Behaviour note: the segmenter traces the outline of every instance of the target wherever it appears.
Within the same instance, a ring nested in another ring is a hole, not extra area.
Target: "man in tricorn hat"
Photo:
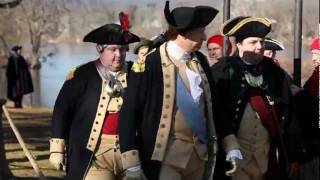
[[[107,24],[92,31],[85,36],[83,41],[97,43],[97,50],[100,55],[98,59],[87,63],[71,70],[57,98],[53,112],[52,127],[52,135],[50,141],[50,161],[56,169],[62,169],[66,165],[66,179],[106,180],[123,179],[125,175],[121,164],[119,147],[118,132],[118,113],[123,102],[122,96],[127,86],[127,78],[128,66],[125,61],[127,46],[131,43],[139,41],[139,37],[126,30],[122,29],[120,25],[114,24]]]
[[[164,13],[171,30],[175,32],[171,39],[152,51],[146,57],[144,71],[134,71],[129,78],[128,90],[125,95],[123,107],[120,112],[120,147],[123,165],[127,172],[127,179],[142,179],[144,175],[151,180],[170,180],[183,179],[198,180],[209,177],[212,170],[214,151],[215,129],[213,121],[213,106],[211,100],[213,94],[212,79],[206,57],[198,51],[201,46],[202,42],[206,40],[205,28],[214,18],[219,11],[209,6],[179,7],[169,11],[169,2],[166,2]]]
[[[17,108],[22,108],[22,100],[24,95],[33,92],[33,85],[31,75],[28,68],[28,65],[25,59],[22,55],[22,46],[16,45],[10,49],[12,50],[8,59],[8,63],[6,71],[7,79],[7,96],[10,100],[14,101],[14,107]]]
[[[279,61],[276,59],[276,55],[277,51],[281,51],[285,50],[285,49],[284,45],[280,42],[274,39],[269,38],[265,38],[264,45],[264,56],[271,58],[277,65],[280,65]]]
[[[234,57],[226,57],[221,60],[211,68],[216,86],[216,92],[218,97],[224,97],[219,101],[220,115],[223,120],[216,123],[218,136],[226,153],[226,160],[231,163],[231,168],[226,170],[226,175],[231,176],[235,180],[244,180],[285,179],[286,170],[290,169],[289,173],[291,177],[296,174],[298,166],[294,158],[297,156],[293,138],[298,127],[293,125],[291,96],[290,89],[283,70],[270,60],[263,56],[264,42],[264,37],[271,31],[271,22],[267,18],[247,17],[237,17],[224,23],[222,29],[222,33],[227,36],[235,36],[239,55]]]

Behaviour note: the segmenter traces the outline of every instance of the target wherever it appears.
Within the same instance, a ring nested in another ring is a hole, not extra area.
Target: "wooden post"
[[[295,8],[294,33],[294,62],[293,77],[295,84],[301,87],[301,53],[302,35],[302,13],[303,1],[301,0],[295,0]]]
[[[230,19],[230,1],[232,0],[224,0],[223,9],[223,23],[229,19]],[[223,56],[227,56],[230,54],[227,54],[227,41],[228,37],[226,36],[224,36],[223,45]],[[231,44],[230,45],[231,47]]]
[[[8,163],[6,159],[5,149],[4,144],[4,137],[3,133],[4,133],[3,129],[2,112],[2,108],[0,108],[0,180],[11,179],[12,179],[13,175],[10,170],[9,167]],[[6,100],[2,99],[0,99],[0,106],[2,107],[6,102]]]

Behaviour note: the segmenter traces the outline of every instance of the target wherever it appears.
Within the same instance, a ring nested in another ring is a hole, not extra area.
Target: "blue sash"
[[[206,119],[198,105],[193,99],[189,91],[188,91],[181,78],[180,75],[177,75],[177,88],[176,95],[177,93],[176,99],[177,105],[179,109],[180,109],[182,113],[184,118],[189,126],[202,142],[207,143],[208,139],[207,131],[206,126]]]

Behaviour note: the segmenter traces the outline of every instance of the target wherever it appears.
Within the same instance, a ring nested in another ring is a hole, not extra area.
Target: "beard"
[[[254,52],[249,51],[245,51],[244,53],[243,51],[243,57],[242,55],[241,59],[250,64],[259,64],[263,59],[264,55],[261,53],[262,54],[258,54]]]

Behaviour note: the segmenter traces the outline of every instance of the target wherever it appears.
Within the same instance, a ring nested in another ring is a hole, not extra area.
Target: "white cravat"
[[[202,81],[200,74],[192,70],[187,66],[186,70],[186,74],[189,81],[190,86],[190,90],[191,96],[192,96],[194,101],[199,104],[200,99],[201,95],[203,92],[203,90],[200,85]],[[180,61],[186,61],[191,60],[192,57],[191,54],[186,52],[174,42],[173,41],[169,41],[167,44],[167,50],[169,57],[173,58]]]

